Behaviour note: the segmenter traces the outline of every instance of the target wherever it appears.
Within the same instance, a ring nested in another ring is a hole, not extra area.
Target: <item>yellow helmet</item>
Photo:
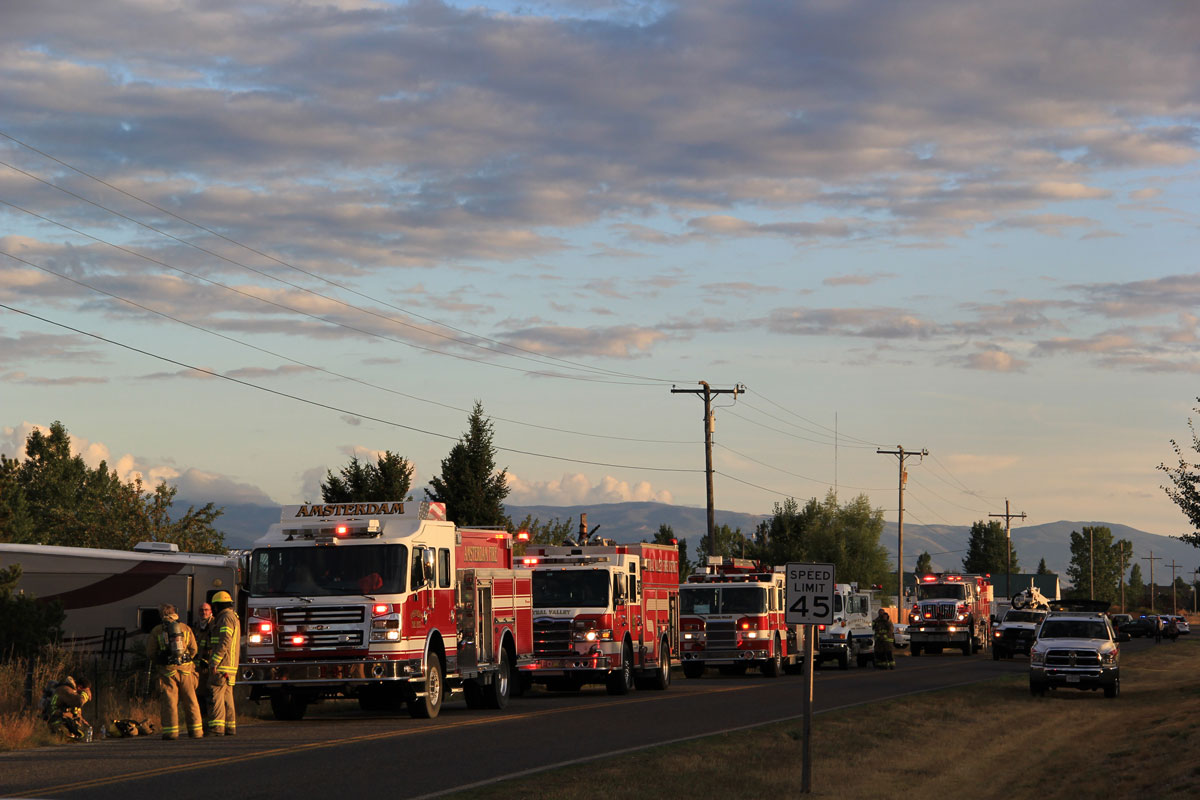
[[[232,603],[233,601],[231,595],[225,591],[217,591],[212,597],[210,602],[215,603]]]

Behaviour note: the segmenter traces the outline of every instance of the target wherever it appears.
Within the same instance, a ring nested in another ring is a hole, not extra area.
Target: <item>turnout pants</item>
[[[180,731],[178,705],[182,700],[189,734],[193,738],[203,737],[203,726],[196,691],[197,680],[194,672],[173,671],[158,674],[160,697],[161,728],[164,739],[176,739]]]
[[[231,679],[227,674],[219,673],[210,686],[210,699],[208,728],[209,732],[215,735],[233,735],[236,731],[236,714],[234,702],[234,687]]]

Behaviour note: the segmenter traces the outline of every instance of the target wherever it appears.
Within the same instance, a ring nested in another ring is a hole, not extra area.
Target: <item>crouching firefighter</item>
[[[214,735],[236,735],[236,713],[234,699],[234,686],[239,663],[239,640],[240,622],[234,609],[231,595],[225,591],[218,591],[210,600],[215,615],[209,626],[209,639],[208,650],[209,673],[206,677],[211,688],[210,710],[207,729]]]
[[[190,628],[179,620],[175,607],[169,603],[160,606],[162,623],[154,628],[147,640],[147,654],[150,661],[155,666],[160,697],[162,739],[176,740],[180,731],[178,705],[182,702],[190,736],[197,739],[203,736],[202,720],[196,694],[197,678],[193,661],[198,651],[196,640]]]
[[[77,680],[71,676],[67,676],[64,680],[54,685],[46,703],[45,717],[52,732],[69,740],[86,740],[91,726],[84,717],[82,707],[90,701],[92,695],[88,681],[83,678]]]
[[[883,608],[880,608],[879,613],[872,623],[874,639],[874,666],[879,669],[895,669],[895,664],[893,651],[894,637],[894,629],[892,621]]]

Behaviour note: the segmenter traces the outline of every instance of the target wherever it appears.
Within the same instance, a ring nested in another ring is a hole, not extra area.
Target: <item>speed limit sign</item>
[[[785,620],[787,624],[831,624],[833,620],[833,600],[835,592],[835,568],[833,564],[790,562],[786,565],[786,607]]]

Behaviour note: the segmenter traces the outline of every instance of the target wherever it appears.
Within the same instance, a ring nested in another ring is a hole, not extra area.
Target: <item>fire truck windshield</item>
[[[767,600],[766,591],[763,587],[722,585],[724,586],[685,586],[680,589],[680,605],[682,614],[758,614],[766,612]]]
[[[532,599],[535,607],[543,608],[555,606],[574,607],[597,607],[608,608],[608,602],[610,581],[608,572],[604,570],[544,570],[532,572]]]
[[[404,591],[407,559],[407,547],[399,544],[383,545],[372,544],[355,546],[270,548],[254,550],[250,562],[250,594],[259,597],[371,595],[400,593]]]
[[[918,600],[947,599],[963,600],[967,597],[965,593],[966,587],[962,584],[922,584],[918,586]]]

